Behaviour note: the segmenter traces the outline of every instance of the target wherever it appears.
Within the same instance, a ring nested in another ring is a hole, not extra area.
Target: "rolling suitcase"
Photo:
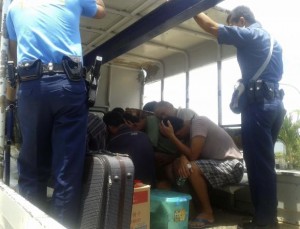
[[[87,154],[85,164],[85,169],[83,181],[83,190],[82,205],[80,223],[80,229],[129,229],[131,221],[132,202],[134,187],[133,183],[134,177],[134,166],[128,155],[120,154],[114,154],[109,152],[105,152],[102,154]]]

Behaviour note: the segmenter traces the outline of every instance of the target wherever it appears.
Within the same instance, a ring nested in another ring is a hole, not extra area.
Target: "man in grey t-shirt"
[[[208,184],[215,188],[234,183],[238,183],[242,179],[243,173],[242,155],[228,133],[221,128],[206,117],[202,116],[196,116],[188,122],[184,122],[186,126],[175,132],[173,126],[177,120],[173,118],[168,121],[163,120],[160,125],[160,130],[176,147],[181,156],[170,165],[167,169],[167,173],[171,180],[180,177],[187,178],[194,190],[201,205],[201,210],[193,221],[190,222],[190,228],[194,228],[211,224],[214,220],[213,211],[209,200],[208,189]],[[181,138],[189,138],[189,144],[184,144]],[[180,131],[180,137],[177,135]]]

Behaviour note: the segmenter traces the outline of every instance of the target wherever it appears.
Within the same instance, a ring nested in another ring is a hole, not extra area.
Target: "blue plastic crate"
[[[177,192],[162,190],[151,190],[150,197],[150,229],[188,229],[189,209],[189,201],[191,200],[191,196],[187,194]]]

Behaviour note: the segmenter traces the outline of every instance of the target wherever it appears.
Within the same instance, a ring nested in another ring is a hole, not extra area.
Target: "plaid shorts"
[[[202,159],[204,160],[199,160],[195,161],[195,163],[201,170],[205,177],[209,183],[213,188],[221,187],[225,185],[239,183],[243,177],[244,169],[243,163],[239,160],[235,159],[221,161],[215,160],[206,160]]]

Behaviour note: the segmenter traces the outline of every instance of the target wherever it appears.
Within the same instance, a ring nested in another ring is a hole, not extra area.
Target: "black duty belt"
[[[59,74],[65,73],[64,69],[62,65],[63,64],[48,63],[50,64],[42,64],[42,74],[45,75],[53,75],[58,73]]]
[[[29,63],[25,63],[19,66],[18,66],[17,70],[20,82],[21,81],[25,81],[37,79],[44,75],[47,75],[64,74],[65,72],[62,64],[51,63],[51,62],[47,64],[44,64],[39,61],[34,61],[36,62]]]
[[[259,102],[263,102],[266,98],[266,100],[280,99],[282,100],[284,95],[284,91],[283,90],[278,88],[278,83],[269,82],[261,80],[256,80],[258,81],[253,81],[248,84],[247,91],[247,99],[249,103],[251,103],[255,101]]]

